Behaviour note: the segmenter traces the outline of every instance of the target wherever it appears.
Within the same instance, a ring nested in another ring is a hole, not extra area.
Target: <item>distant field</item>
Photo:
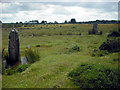
[[[9,76],[5,75],[3,75],[3,88],[51,88],[55,87],[64,88],[79,88],[67,77],[68,73],[79,65],[85,63],[87,63],[100,64],[110,68],[114,68],[117,69],[118,67],[118,62],[113,61],[113,59],[117,57],[119,53],[111,53],[105,56],[99,57],[95,57],[91,56],[92,53],[94,49],[98,49],[101,44],[108,38],[107,36],[110,32],[111,31],[119,29],[117,24],[100,24],[98,25],[98,29],[99,31],[103,31],[103,35],[88,35],[88,31],[92,29],[92,24],[52,24],[50,25],[32,25],[28,27],[18,27],[17,30],[19,31],[20,45],[21,55],[22,57],[23,53],[27,46],[29,46],[33,49],[37,49],[39,52],[40,56],[40,60],[31,65],[27,70],[21,73],[17,73]],[[8,42],[8,38],[9,32],[12,28],[3,28],[2,34],[3,40],[2,46],[7,52]],[[76,45],[80,47],[80,52],[77,52],[67,53],[70,48]],[[40,45],[40,47],[36,47],[36,45]]]

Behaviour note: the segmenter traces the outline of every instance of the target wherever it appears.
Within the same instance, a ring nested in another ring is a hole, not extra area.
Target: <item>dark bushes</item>
[[[20,65],[16,67],[7,69],[4,71],[5,76],[6,75],[11,75],[16,73],[25,71],[30,65],[31,64],[22,64],[24,65]]]
[[[16,72],[22,72],[26,70],[30,65],[31,64],[22,64],[24,65],[19,65],[16,70]]]
[[[40,45],[36,45],[36,47],[40,47]]]
[[[73,47],[69,49],[69,52],[76,52],[80,51],[80,47],[76,45],[76,46]]]
[[[118,87],[120,83],[120,82],[118,82],[120,79],[118,77],[120,74],[117,70],[113,70],[108,68],[106,68],[102,65],[96,64],[98,65],[92,64],[83,64],[81,65],[75,69],[70,72],[69,75],[70,79],[78,86],[82,88],[118,88]]]
[[[93,56],[104,56],[109,54],[109,52],[105,50],[97,50],[93,52],[92,55]]]
[[[11,75],[17,72],[13,69],[6,69],[4,72],[5,75]]]
[[[113,31],[107,36],[110,37],[120,37],[120,30],[118,31]]]
[[[115,39],[111,40],[107,40],[106,42],[102,42],[104,43],[98,48],[101,50],[106,50],[111,53],[114,52],[120,52],[120,39]]]

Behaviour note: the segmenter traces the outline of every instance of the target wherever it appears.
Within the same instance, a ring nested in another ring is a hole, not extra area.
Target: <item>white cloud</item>
[[[119,2],[119,0],[1,0],[1,2]]]
[[[86,21],[99,19],[100,20],[106,19],[105,20],[117,19],[117,10],[115,10],[116,6],[114,5],[112,6],[112,3],[109,3],[108,6],[110,6],[113,8],[107,7],[110,8],[106,10],[106,6],[104,6],[104,5],[108,5],[107,4],[108,3],[104,4],[104,2],[102,7],[101,9],[101,4],[97,3],[96,4],[92,4],[93,7],[91,8],[86,5],[85,6],[86,2],[82,7],[81,3],[80,5],[66,5],[66,3],[63,5],[59,4],[45,3],[20,3],[16,2],[18,3],[2,3],[2,8],[0,3],[0,8],[4,9],[1,11],[3,11],[1,15],[2,17],[2,21],[5,22],[15,22],[32,20],[36,20],[36,19],[40,21],[45,20],[49,22],[55,22],[53,21],[64,22],[65,20],[69,20],[68,21],[72,18],[74,18],[78,21]],[[100,8],[97,7],[99,6]],[[89,4],[88,2],[87,4]]]

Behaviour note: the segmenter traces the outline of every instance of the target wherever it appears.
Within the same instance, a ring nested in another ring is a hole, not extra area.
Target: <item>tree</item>
[[[71,23],[76,23],[76,21],[73,17],[71,20]]]
[[[41,24],[47,24],[47,21],[43,21],[45,20],[41,21]]]
[[[58,24],[58,22],[56,21],[54,21],[54,24]]]
[[[66,19],[64,23],[67,23],[67,21]]]

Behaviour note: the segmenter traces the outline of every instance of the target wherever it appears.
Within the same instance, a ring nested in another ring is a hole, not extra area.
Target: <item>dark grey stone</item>
[[[98,34],[98,25],[99,24],[95,23],[93,25],[92,33],[94,34]]]
[[[18,31],[14,29],[10,31],[9,38],[9,45],[8,49],[9,55],[9,60],[7,62],[8,64],[13,65],[19,62],[19,57],[20,53],[19,46],[20,48],[19,41]]]

